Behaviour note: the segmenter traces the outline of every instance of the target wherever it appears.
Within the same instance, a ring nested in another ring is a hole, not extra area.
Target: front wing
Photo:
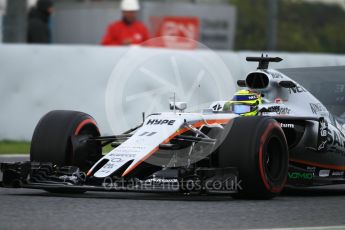
[[[175,168],[160,171],[145,179],[131,178],[116,178],[108,177],[104,178],[88,177],[76,167],[70,166],[58,168],[52,164],[47,163],[25,162],[19,162],[15,163],[0,163],[3,176],[2,186],[10,188],[20,188],[41,189],[53,192],[78,193],[88,191],[119,192],[159,192],[182,193],[202,192],[205,193],[236,193],[237,191],[239,182],[237,181],[238,175],[236,168],[198,168],[192,174],[184,169]]]

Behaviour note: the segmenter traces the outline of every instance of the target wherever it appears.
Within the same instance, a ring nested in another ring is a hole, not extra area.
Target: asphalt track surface
[[[226,195],[208,196],[189,196],[173,194],[123,193],[90,192],[80,195],[54,195],[40,190],[22,189],[12,189],[0,188],[0,230],[7,229],[112,229],[240,229],[282,228],[324,226],[336,226],[345,225],[345,186],[334,186],[330,187],[295,190],[288,190],[273,200],[266,201],[244,200],[235,200]],[[6,157],[6,161],[14,160]],[[0,157],[0,162],[5,160]]]

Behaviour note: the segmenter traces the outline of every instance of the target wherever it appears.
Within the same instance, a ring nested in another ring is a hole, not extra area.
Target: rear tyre
[[[90,115],[80,112],[74,111],[56,110],[48,113],[41,118],[35,129],[32,139],[30,153],[30,160],[37,162],[48,162],[60,166],[76,166],[85,172],[102,156],[102,148],[100,143],[96,142],[87,142],[86,140],[91,137],[96,137],[100,135],[96,122]],[[49,192],[61,192],[61,190],[54,190],[54,189]]]
[[[284,132],[277,121],[268,117],[237,117],[228,125],[229,131],[219,149],[219,163],[220,167],[234,167],[238,168],[240,185],[238,189],[238,193],[233,195],[234,198],[257,199],[270,199],[278,195],[282,190],[286,181],[288,169],[288,147]]]

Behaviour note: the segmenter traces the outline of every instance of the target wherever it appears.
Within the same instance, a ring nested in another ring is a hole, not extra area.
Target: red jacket
[[[121,20],[113,23],[108,26],[107,31],[102,40],[101,44],[104,45],[122,45],[139,44],[149,39],[149,34],[147,29],[143,23],[137,21],[131,24],[130,25],[126,24]]]

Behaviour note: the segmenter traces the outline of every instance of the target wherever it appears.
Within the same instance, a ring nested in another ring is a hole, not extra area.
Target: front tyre
[[[233,196],[236,198],[261,199],[269,199],[278,195],[282,190],[286,182],[288,167],[288,147],[284,132],[277,121],[268,117],[237,117],[228,125],[229,131],[222,144],[219,149],[219,161],[220,167],[236,167],[239,172],[240,188],[237,188],[239,192]]]
[[[35,129],[32,139],[30,153],[30,157],[31,161],[40,162],[49,162],[61,166],[77,166],[83,171],[87,170],[101,157],[102,151],[101,144],[96,142],[88,142],[87,139],[91,137],[96,137],[100,135],[96,122],[90,115],[80,112],[74,111],[56,110],[48,113],[41,118]]]

